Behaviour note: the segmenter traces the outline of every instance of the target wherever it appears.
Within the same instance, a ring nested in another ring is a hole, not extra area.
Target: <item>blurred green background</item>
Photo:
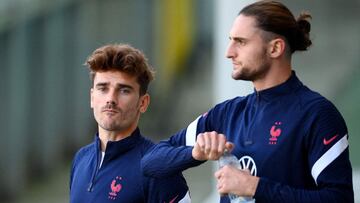
[[[151,105],[147,113],[143,115],[140,126],[143,133],[155,141],[167,138],[172,134],[185,127],[200,114],[206,111],[215,103],[214,78],[216,79],[214,58],[226,50],[216,51],[215,38],[227,39],[228,35],[220,36],[215,34],[221,23],[215,18],[219,4],[234,4],[229,0],[52,0],[0,0],[0,113],[1,140],[0,145],[0,202],[11,203],[47,203],[68,202],[69,175],[71,160],[77,149],[92,141],[96,127],[89,104],[89,91],[90,83],[87,70],[83,64],[87,56],[96,48],[108,43],[128,43],[144,51],[157,73],[155,82],[149,87],[152,98]],[[336,1],[319,0],[291,1],[283,1],[296,15],[303,10],[309,10],[313,16],[311,33],[314,45],[308,52],[294,54],[294,69],[306,85],[324,95],[336,105],[345,118],[349,129],[351,158],[354,170],[354,188],[360,192],[360,158],[358,157],[360,145],[360,104],[360,21],[360,0]],[[211,162],[200,167],[188,170],[185,174],[189,183],[194,203],[203,202],[213,188],[211,184],[213,175]],[[230,14],[235,18],[237,12]],[[226,79],[231,80],[230,74]]]

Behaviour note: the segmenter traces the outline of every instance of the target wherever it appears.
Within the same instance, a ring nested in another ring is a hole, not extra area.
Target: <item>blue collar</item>
[[[263,90],[257,92],[255,89],[255,95],[263,100],[270,101],[277,98],[277,97],[290,94],[298,89],[303,86],[302,82],[300,81],[296,75],[295,71],[292,71],[292,73],[288,80],[283,83],[273,87]]]
[[[117,141],[108,141],[107,143],[104,162],[105,162],[105,159],[110,160],[119,156],[120,155],[125,153],[137,146],[137,145],[143,138],[140,133],[139,127],[134,130],[131,135],[121,140]],[[96,133],[95,140],[96,145],[95,145],[97,154],[98,153],[99,155],[101,151],[101,142],[98,133]]]

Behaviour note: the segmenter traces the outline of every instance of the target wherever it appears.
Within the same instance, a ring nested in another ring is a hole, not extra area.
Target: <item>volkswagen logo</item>
[[[240,158],[239,161],[241,169],[248,169],[250,171],[251,175],[256,176],[257,174],[257,170],[255,162],[250,156],[244,156]]]

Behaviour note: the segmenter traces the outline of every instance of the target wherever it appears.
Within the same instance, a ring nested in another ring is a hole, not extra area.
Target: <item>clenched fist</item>
[[[218,160],[222,154],[223,154],[225,149],[229,150],[230,152],[233,148],[233,144],[232,143],[227,141],[225,136],[224,134],[220,134],[214,131],[210,132],[206,132],[198,134],[195,145],[192,151],[192,155],[194,159],[201,161],[208,160]]]

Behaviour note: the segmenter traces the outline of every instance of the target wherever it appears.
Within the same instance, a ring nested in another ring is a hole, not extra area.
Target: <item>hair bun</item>
[[[309,21],[312,18],[310,14],[305,12],[304,12],[300,14],[300,15],[297,19],[297,27],[298,27],[297,39],[296,44],[294,48],[294,52],[296,50],[302,50],[300,51],[307,50],[307,49],[312,43],[312,42],[309,37],[309,34],[311,29],[311,25]]]
[[[310,26],[309,20],[312,18],[310,14],[308,13],[302,12],[304,13],[301,13],[297,20],[297,22],[299,30],[300,30],[305,33],[310,33],[311,28],[311,24]]]

